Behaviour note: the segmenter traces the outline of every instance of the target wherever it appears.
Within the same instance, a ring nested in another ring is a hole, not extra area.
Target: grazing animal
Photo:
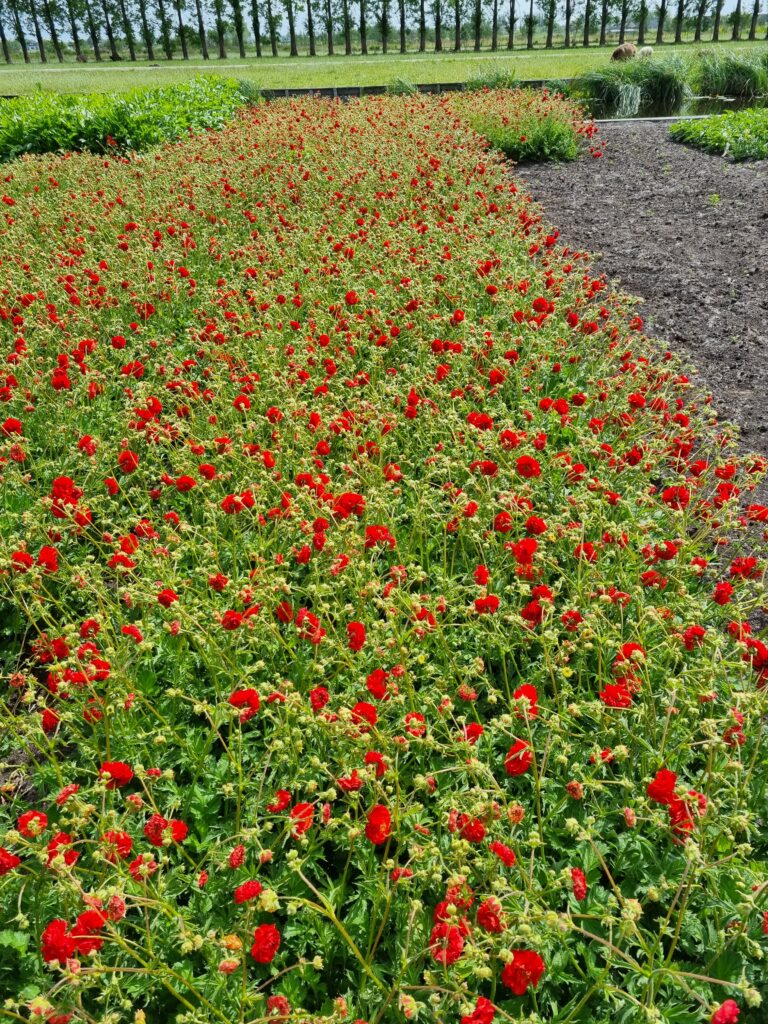
[[[616,48],[611,55],[611,61],[627,61],[635,58],[637,53],[636,47],[631,43],[624,43]]]
[[[643,46],[638,52],[638,56],[641,58],[649,58],[653,56],[653,48],[649,46]]]

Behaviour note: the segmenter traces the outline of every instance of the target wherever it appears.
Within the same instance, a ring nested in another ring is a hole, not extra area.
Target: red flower
[[[464,937],[460,928],[445,921],[440,921],[433,927],[430,937],[429,944],[430,950],[435,961],[446,966],[453,964],[461,957],[464,947]]]
[[[239,905],[250,901],[258,897],[262,890],[262,884],[257,880],[249,880],[236,887],[234,891],[234,902]]]
[[[365,834],[368,840],[375,845],[381,845],[391,836],[391,816],[390,812],[386,806],[380,804],[373,807],[368,813]]]
[[[506,964],[502,972],[502,983],[518,996],[523,996],[530,987],[536,988],[545,969],[544,960],[534,951],[523,949],[513,950],[512,960]]]
[[[675,797],[675,789],[677,781],[677,775],[673,772],[667,769],[660,769],[656,774],[653,780],[648,786],[646,791],[649,798],[658,803],[669,805]]]
[[[108,780],[105,788],[110,789],[120,788],[128,784],[132,779],[134,775],[133,771],[130,766],[123,762],[103,762],[99,770],[99,774],[102,779]]]
[[[122,472],[127,475],[133,473],[138,468],[139,460],[137,453],[129,450],[123,450],[118,457],[118,464]]]
[[[489,844],[489,850],[495,854],[502,862],[507,867],[515,866],[516,858],[514,851],[509,847],[499,841],[494,841]]]
[[[533,762],[533,753],[528,744],[521,739],[517,739],[510,748],[505,761],[505,769],[507,773],[512,776],[518,776],[526,773],[530,768]]]
[[[364,645],[366,640],[366,633],[365,626],[360,622],[352,622],[347,625],[348,646],[351,651],[356,652],[360,651]]]
[[[11,853],[3,847],[0,847],[0,877],[2,877],[17,867],[21,864],[21,859],[17,856]]]
[[[101,842],[106,859],[111,863],[116,863],[118,857],[125,859],[131,854],[133,845],[131,837],[123,831],[109,830],[102,835]]]
[[[713,1013],[711,1020],[711,1024],[737,1024],[740,1013],[740,1009],[734,1000],[728,999],[719,1006],[717,1010]]]
[[[500,602],[498,597],[494,595],[487,595],[486,597],[478,598],[474,602],[476,611],[480,614],[490,614],[494,613],[498,610]]]
[[[258,964],[267,964],[272,962],[280,946],[281,937],[277,928],[271,924],[263,924],[255,928],[251,950],[251,954]]]
[[[55,961],[64,962],[72,957],[75,951],[75,943],[69,934],[67,921],[63,919],[54,919],[45,928],[41,937],[41,952],[43,959],[47,962]]]
[[[478,996],[475,1007],[471,1014],[462,1016],[461,1020],[461,1024],[492,1024],[495,1016],[495,1008],[492,1002],[483,996]]]
[[[587,895],[588,887],[586,877],[583,871],[579,868],[572,868],[570,873],[572,881],[573,893],[576,900],[581,901],[585,899]]]
[[[721,581],[716,584],[712,598],[715,603],[722,606],[727,605],[730,601],[734,590],[733,585],[726,581]]]
[[[39,811],[33,810],[25,812],[19,816],[17,823],[17,830],[26,838],[33,839],[42,833],[48,827],[48,819],[46,813]]]
[[[292,808],[289,814],[290,819],[293,823],[292,830],[292,835],[296,838],[306,833],[313,824],[314,814],[314,806],[310,803],[299,803]]]
[[[158,814],[153,814],[144,827],[144,835],[151,844],[157,847],[182,842],[188,834],[188,827],[184,822],[174,819],[168,820]]]
[[[599,693],[600,700],[608,707],[623,709],[631,707],[633,702],[632,697],[625,683],[621,682],[616,684],[607,684],[603,690]]]
[[[506,927],[502,917],[502,910],[501,905],[497,898],[493,897],[489,897],[480,904],[477,910],[477,922],[480,927],[487,932],[494,933],[500,933],[504,931]]]
[[[526,479],[535,478],[541,476],[541,467],[539,462],[531,456],[523,455],[518,458],[515,465],[515,469],[519,475]]]
[[[229,704],[234,707],[243,709],[238,720],[242,723],[246,722],[256,714],[260,707],[260,701],[258,692],[252,688],[237,690],[232,693],[229,698]]]

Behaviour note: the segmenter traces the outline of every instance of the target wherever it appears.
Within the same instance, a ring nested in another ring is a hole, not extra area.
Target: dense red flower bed
[[[768,648],[748,621],[763,599],[765,508],[752,493],[765,464],[742,454],[672,357],[643,335],[641,318],[592,271],[584,253],[569,252],[449,100],[418,97],[349,103],[275,104],[249,112],[227,130],[126,161],[80,156],[8,165],[0,240],[2,530],[3,725],[0,990],[12,1019],[60,1021],[464,1021],[757,1021],[768,940],[764,729]]]

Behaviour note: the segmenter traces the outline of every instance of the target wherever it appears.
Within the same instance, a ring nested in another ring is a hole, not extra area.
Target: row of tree
[[[190,43],[198,48],[203,59],[227,57],[227,47],[234,47],[242,59],[253,46],[257,58],[268,52],[277,57],[283,42],[283,14],[287,22],[286,42],[291,56],[298,56],[300,40],[312,57],[322,48],[331,56],[338,46],[351,55],[354,43],[363,55],[375,44],[377,49],[405,53],[412,38],[422,53],[428,48],[461,50],[465,44],[479,51],[489,39],[492,50],[515,48],[515,28],[522,24],[525,47],[533,48],[537,25],[545,34],[545,48],[553,48],[557,34],[563,46],[590,45],[596,39],[606,46],[611,28],[617,25],[620,44],[631,36],[640,44],[665,42],[668,30],[679,43],[685,31],[692,31],[696,43],[709,31],[714,42],[723,34],[723,0],[660,0],[652,10],[646,0],[561,0],[522,0],[495,0],[428,0],[400,0],[0,0],[0,43],[6,63],[13,63],[14,52],[29,64],[35,49],[41,62],[48,63],[51,50],[60,63],[70,51],[78,61],[123,60],[126,50],[129,60],[190,57]],[[743,0],[728,18],[731,39],[757,38],[761,0],[753,0],[751,12],[742,10]]]

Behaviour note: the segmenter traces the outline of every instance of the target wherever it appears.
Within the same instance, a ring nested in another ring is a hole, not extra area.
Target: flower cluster
[[[753,614],[764,601],[766,508],[756,492],[765,460],[744,454],[672,356],[647,337],[628,300],[613,293],[582,252],[568,250],[448,97],[276,103],[250,110],[229,128],[128,160],[85,156],[27,159],[6,168],[0,238],[0,401],[2,667],[2,990],[13,1019],[119,1020],[139,1006],[149,1021],[349,1020],[380,1024],[412,1019],[488,1024],[510,1019],[629,1020],[743,1021],[759,1003],[768,928],[764,786],[768,649]],[[481,100],[503,110],[504,94]]]

